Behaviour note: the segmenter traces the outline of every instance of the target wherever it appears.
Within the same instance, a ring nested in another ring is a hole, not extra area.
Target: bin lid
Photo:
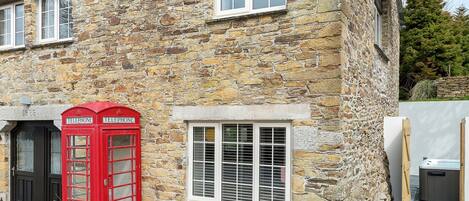
[[[427,159],[423,161],[420,166],[420,169],[428,169],[449,170],[460,170],[460,161],[458,160],[437,159],[436,159]]]

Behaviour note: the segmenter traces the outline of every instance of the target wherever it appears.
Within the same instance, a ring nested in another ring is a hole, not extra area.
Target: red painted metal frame
[[[140,113],[132,109],[122,105],[110,102],[93,102],[76,106],[69,109],[62,113],[62,201],[108,201],[109,191],[112,187],[112,173],[109,172],[108,163],[113,161],[108,161],[108,138],[113,136],[126,135],[132,135],[135,148],[135,168],[131,160],[131,171],[135,171],[131,178],[135,177],[135,193],[132,186],[132,196],[135,196],[133,201],[141,201],[142,197],[141,192],[141,136]],[[89,151],[87,160],[89,164],[89,182],[86,186],[89,190],[89,199],[82,200],[76,199],[71,199],[68,194],[71,186],[68,185],[70,173],[67,162],[70,161],[68,157],[71,149],[68,145],[69,137],[78,135],[89,136],[88,141]],[[103,117],[126,117],[135,118],[135,123],[103,123]],[[82,117],[91,117],[93,120],[91,124],[67,124],[67,118],[79,118]],[[104,185],[107,179],[109,185]]]

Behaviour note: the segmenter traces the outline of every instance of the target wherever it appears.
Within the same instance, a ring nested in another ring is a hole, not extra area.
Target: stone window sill
[[[15,47],[3,49],[0,49],[0,53],[6,53],[11,52],[22,51],[26,50],[26,47],[24,46],[20,46],[22,47]]]
[[[39,48],[48,47],[65,46],[73,44],[75,42],[74,39],[67,39],[69,40],[56,41],[44,43],[33,44],[32,49]]]
[[[389,58],[384,51],[379,45],[375,44],[374,45],[374,46],[377,51],[381,57],[385,62],[389,62],[390,60]]]
[[[288,13],[288,9],[282,9],[280,10],[270,11],[258,13],[254,13],[236,16],[230,16],[226,17],[214,18],[206,20],[206,23],[209,24],[226,21],[234,20],[247,19],[261,16],[270,15],[280,15]]]

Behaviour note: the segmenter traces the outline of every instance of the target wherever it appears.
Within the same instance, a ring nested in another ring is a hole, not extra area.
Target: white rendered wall
[[[402,195],[401,196],[402,174],[401,166],[402,164],[402,129],[403,125],[402,124],[404,117],[386,117],[384,121],[384,143],[385,151],[389,160],[390,176],[392,191],[393,201],[401,201]]]
[[[419,166],[424,157],[436,159],[459,159],[460,145],[460,124],[461,120],[469,115],[469,101],[442,101],[440,102],[404,102],[400,103],[400,116],[404,116],[409,118],[411,123],[411,140],[410,144],[411,156],[411,175],[419,175]]]

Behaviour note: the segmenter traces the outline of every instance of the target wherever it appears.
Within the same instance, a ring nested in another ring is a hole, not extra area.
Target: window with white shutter
[[[290,139],[290,124],[272,123],[221,123],[190,123],[189,128],[189,143],[188,147],[189,153],[188,184],[189,200],[202,201],[213,201],[217,200],[230,201],[249,201],[253,200],[268,201],[290,201],[290,174],[291,170]]]

